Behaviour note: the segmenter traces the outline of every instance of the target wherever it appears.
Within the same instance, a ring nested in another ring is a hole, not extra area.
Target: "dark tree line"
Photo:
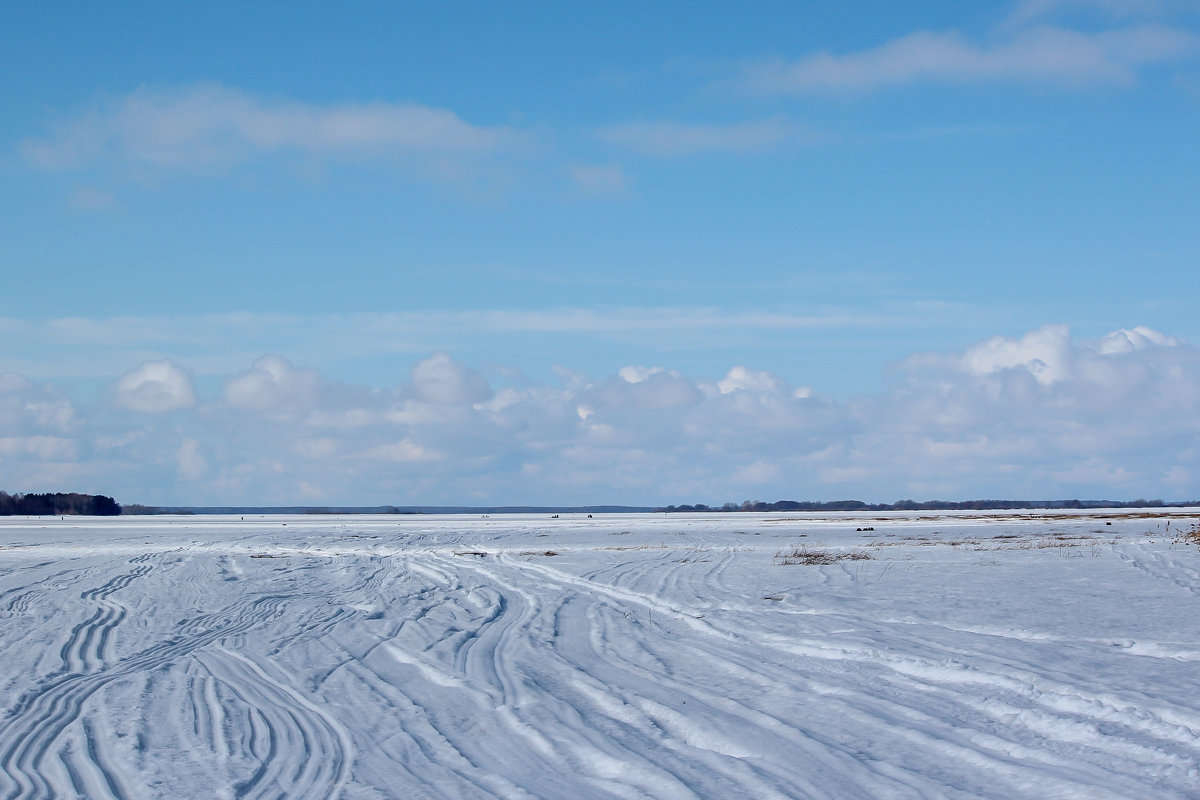
[[[49,493],[11,494],[0,490],[0,515],[85,515],[106,516],[119,515],[122,507],[111,497],[100,495],[90,495],[75,493]]]

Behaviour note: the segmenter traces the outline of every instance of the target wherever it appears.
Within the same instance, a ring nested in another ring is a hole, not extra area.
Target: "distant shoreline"
[[[1172,501],[1139,499],[1127,501],[1111,500],[1010,500],[924,501],[902,500],[891,503],[868,503],[856,500],[818,501],[781,500],[773,502],[749,501],[712,506],[703,504],[656,506],[607,505],[563,506],[516,505],[512,506],[402,506],[388,505],[366,506],[183,506],[120,505],[108,496],[57,493],[12,495],[0,491],[0,516],[117,515],[127,516],[168,515],[422,515],[586,514],[683,513],[793,512],[986,511],[1140,509],[1200,507],[1200,500]]]
[[[962,511],[1047,510],[1072,510],[1200,507],[1200,500],[1171,502],[1139,499],[1132,501],[1100,500],[1030,500],[902,501],[886,504],[872,504],[852,500],[821,502],[797,501],[757,502],[711,507],[702,504],[664,507],[611,505],[575,506],[345,506],[322,507],[300,506],[124,506],[123,515],[162,515],[166,514],[203,515],[255,514],[262,515],[317,515],[526,514],[581,514],[793,512]]]
[[[171,506],[153,507],[135,506],[124,506],[122,513],[126,515],[188,514],[195,515],[245,514],[274,515],[377,515],[464,514],[520,514],[543,513],[559,514],[578,513],[602,514],[609,513],[647,513],[662,510],[652,506],[619,506],[615,505],[585,506],[371,506],[364,507],[352,506],[321,507],[301,506],[276,506],[264,507],[242,506]]]

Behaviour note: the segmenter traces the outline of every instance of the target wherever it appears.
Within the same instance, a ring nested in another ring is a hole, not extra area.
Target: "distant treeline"
[[[341,515],[364,515],[469,514],[600,513],[640,513],[661,510],[651,507],[602,505],[596,506],[353,506],[308,507],[298,506],[148,506],[137,504],[124,505],[122,513],[127,515],[144,514],[207,514],[272,515],[278,514]]]
[[[870,504],[855,500],[820,502],[783,500],[770,503],[759,501],[745,501],[740,504],[726,503],[719,507],[711,507],[704,504],[670,506],[654,509],[659,512],[709,512],[836,511],[956,510],[1064,509],[1179,507],[1200,505],[1200,501],[1178,502],[1165,502],[1159,499],[1153,500],[1140,499],[1131,501],[1087,500],[1011,500],[925,501],[901,500],[888,504]]]
[[[109,516],[121,514],[122,508],[112,497],[74,493],[50,493],[10,494],[0,490],[0,515],[84,515]]]

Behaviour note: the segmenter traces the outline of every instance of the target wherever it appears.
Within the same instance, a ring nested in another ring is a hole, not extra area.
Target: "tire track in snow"
[[[1044,790],[1057,782],[1059,791],[1068,794],[1087,790],[1086,773],[1072,765],[1070,757],[1002,738],[975,723],[961,730],[961,721],[980,717],[957,684],[993,684],[1006,678],[1004,669],[981,670],[928,662],[912,656],[894,657],[881,650],[812,640],[797,643],[785,637],[761,638],[746,630],[732,631],[698,618],[696,613],[667,604],[651,593],[596,583],[541,564],[522,562],[516,567],[535,573],[542,579],[609,598],[621,607],[633,603],[657,612],[661,619],[675,619],[713,639],[698,649],[697,659],[721,657],[765,681],[786,680],[795,675],[781,674],[769,657],[759,661],[746,653],[755,652],[762,658],[762,647],[787,655],[824,660],[836,669],[839,663],[855,663],[859,672],[847,677],[864,682],[846,684],[847,696],[829,698],[827,702],[844,707],[846,714],[859,717],[862,725],[880,729],[883,736],[903,732],[917,749],[932,752],[942,751],[955,760],[989,772],[1013,786],[1021,785],[1029,773],[1024,763],[1040,761],[1053,771],[1038,778]],[[1139,747],[1136,743],[1094,736],[1089,743],[1094,747],[1110,746],[1094,752],[1093,766],[1104,766],[1106,757],[1120,759]],[[1114,785],[1126,784],[1133,792],[1145,790],[1145,785],[1131,783],[1119,773],[1112,773]],[[1056,741],[1057,730],[1035,730],[1043,745]],[[933,697],[943,714],[933,716],[921,710]],[[1105,796],[1105,789],[1091,788],[1091,797]],[[694,684],[687,690],[704,695],[705,688]],[[1047,705],[1048,718],[1064,710]],[[1054,701],[1035,693],[1030,702]],[[833,670],[826,669],[826,680],[837,675]],[[1030,681],[1047,683],[1038,676],[1030,676]],[[922,684],[914,696],[914,680]],[[629,662],[636,669],[645,670],[645,666]],[[1146,757],[1154,751],[1142,748]],[[1148,759],[1161,765],[1164,759]],[[1175,768],[1187,768],[1176,761]],[[924,731],[939,731],[932,736]]]
[[[463,584],[459,559],[426,553],[391,563],[382,583],[392,587],[395,575],[407,578],[400,594],[377,600],[397,613],[403,622],[381,641],[358,638],[359,648],[344,649],[337,643],[326,644],[339,653],[335,670],[322,676],[317,685],[348,688],[376,713],[358,721],[363,734],[366,779],[382,786],[397,785],[403,771],[407,796],[431,798],[529,798],[527,791],[505,778],[503,764],[488,765],[479,749],[483,738],[472,733],[472,719],[492,720],[500,692],[483,670],[477,683],[453,665],[465,645],[474,638],[472,628],[495,617],[492,601],[480,606],[485,586]],[[373,772],[381,757],[388,766],[386,774]],[[437,654],[427,651],[434,643],[448,646]],[[557,794],[539,796],[564,796],[571,793],[569,785]]]
[[[235,787],[238,800],[256,800],[269,797],[306,798],[326,798],[334,796],[347,779],[353,758],[353,746],[349,735],[336,719],[297,691],[273,679],[251,659],[223,648],[212,648],[197,654],[196,658],[224,689],[233,695],[262,719],[266,730],[266,751],[253,774]],[[251,747],[250,758],[256,758]]]
[[[74,790],[78,796],[92,800],[124,800],[129,796],[116,772],[105,764],[106,760],[101,754],[101,739],[90,722],[85,718],[81,727],[81,735],[69,735],[63,754],[63,762]]]
[[[832,798],[921,797],[942,787],[918,775],[904,774],[870,777],[877,767],[857,754],[810,731],[799,730],[775,713],[756,708],[673,671],[670,664],[688,660],[680,651],[696,649],[695,658],[709,666],[724,653],[713,650],[711,641],[698,648],[686,639],[670,638],[663,646],[672,653],[647,659],[627,656],[623,650],[635,649],[642,655],[650,654],[649,638],[663,639],[664,629],[648,622],[630,620],[623,608],[585,594],[562,609],[573,609],[572,617],[558,624],[564,640],[556,653],[578,674],[574,682],[593,714],[622,722],[638,756],[649,754],[683,780],[701,766],[710,771],[699,783],[759,797],[815,797]],[[757,685],[780,684],[783,677],[752,670],[754,653],[744,653],[743,673]],[[777,748],[781,740],[794,749],[784,765],[752,758],[754,753]],[[839,777],[861,773],[867,767],[866,785]]]
[[[1124,545],[1116,549],[1118,556],[1129,565],[1156,579],[1172,583],[1185,592],[1193,596],[1200,595],[1200,572],[1180,563],[1183,559],[1179,557],[1181,553],[1174,551],[1169,551],[1173,557],[1169,559],[1162,551],[1150,551],[1140,543]]]
[[[62,587],[65,583],[69,583],[71,579],[55,581],[75,572],[75,570],[61,570],[50,575],[40,579],[9,590],[0,595],[0,600],[8,598],[2,612],[10,614],[23,613],[28,611],[32,602],[39,595],[39,591],[32,588],[48,584],[50,589],[56,590]]]
[[[621,671],[603,660],[589,673],[558,651],[567,638],[559,630],[562,608],[578,598],[571,591],[556,595],[557,602],[547,602],[546,582],[537,581],[539,614],[526,614],[508,636],[504,649],[497,647],[494,671],[518,686],[525,702],[500,708],[507,729],[517,736],[530,740],[529,751],[545,757],[545,771],[558,773],[557,779],[565,782],[574,771],[591,776],[591,781],[611,794],[659,797],[697,797],[721,795],[720,786],[728,793],[768,798],[782,798],[797,795],[781,792],[779,787],[793,788],[795,783],[766,776],[743,759],[748,753],[715,731],[691,737],[692,741],[677,747],[685,738],[674,724],[680,717],[677,711],[628,689],[629,685],[645,685],[646,680],[623,680],[619,693],[605,684]],[[526,574],[510,574],[502,564],[484,566],[473,563],[462,567],[478,575],[503,595],[527,598],[535,593],[519,587],[529,584]],[[597,702],[604,710],[623,709],[624,725],[615,729],[607,712],[594,712]],[[525,787],[539,796],[554,796],[553,782],[543,777],[544,785]],[[658,690],[671,693],[671,681],[660,674]],[[587,631],[588,624],[569,624],[573,630]]]
[[[100,605],[88,619],[74,626],[68,640],[60,650],[60,657],[63,663],[62,673],[80,673],[93,672],[101,667],[109,653],[109,640],[112,632],[126,617],[126,609],[120,604],[110,600],[102,600]]]
[[[111,595],[129,586],[136,580],[149,572],[153,568],[142,565],[125,574],[114,577],[101,586],[84,591],[79,595],[82,600],[94,601],[99,605],[91,617],[74,626],[67,641],[60,650],[64,672],[93,672],[100,668],[110,656],[109,647],[112,633],[126,617],[127,609],[123,604],[111,599]]]
[[[382,776],[389,784],[397,780],[394,770],[401,770],[410,777],[409,791],[416,796],[439,800],[444,797],[477,798],[527,798],[531,796],[497,771],[490,771],[475,763],[455,740],[462,736],[461,722],[455,720],[448,724],[440,719],[436,705],[423,705],[410,695],[415,692],[409,681],[394,674],[394,658],[383,658],[386,651],[378,650],[360,660],[349,660],[345,666],[345,674],[366,688],[372,707],[380,709],[380,718],[388,724],[372,728],[370,746],[384,753],[389,762],[389,774]],[[486,707],[481,705],[479,713],[486,713]]]
[[[45,774],[44,763],[53,756],[54,743],[81,717],[83,706],[91,696],[111,682],[137,674],[151,671],[190,655],[197,650],[222,638],[245,632],[276,615],[280,606],[289,599],[281,594],[254,598],[243,598],[221,612],[203,617],[211,626],[191,636],[170,639],[93,672],[62,674],[45,679],[40,685],[23,696],[0,723],[0,786],[5,800],[54,798],[58,794]]]
[[[189,679],[188,687],[192,711],[192,735],[212,752],[218,764],[224,766],[229,758],[229,748],[225,733],[226,715],[217,693],[217,682],[210,672],[203,668],[198,660],[193,659],[187,668]]]
[[[482,619],[472,633],[464,639],[454,656],[454,666],[472,685],[485,687],[499,705],[518,705],[526,698],[520,684],[506,667],[508,651],[536,612],[537,604],[532,596],[509,590],[496,593],[491,612]]]
[[[391,663],[381,663],[379,658],[364,662],[377,675],[403,693],[407,705],[421,725],[404,727],[409,733],[427,727],[432,733],[418,738],[420,751],[470,785],[488,788],[488,795],[551,797],[580,794],[580,776],[605,790],[584,796],[697,797],[687,784],[620,743],[580,729],[578,720],[557,720],[559,714],[573,715],[573,707],[551,692],[551,685],[539,685],[529,672],[531,662],[552,657],[552,622],[542,610],[541,599],[497,575],[494,570],[471,561],[429,557],[437,562],[429,566],[433,573],[448,577],[452,570],[477,577],[475,581],[449,580],[451,586],[475,585],[472,590],[443,595],[443,604],[454,605],[453,620],[468,629],[468,636],[453,635],[455,647],[438,659],[431,653],[389,645],[383,652]],[[518,787],[499,779],[514,758],[536,759],[541,768],[525,776]],[[486,735],[470,733],[459,721],[463,704],[470,706],[478,717],[492,720],[501,727]],[[468,615],[458,602],[486,596],[487,602]],[[434,636],[445,635],[440,620],[430,630]],[[531,654],[530,643],[544,644]],[[550,712],[556,719],[542,717]]]
[[[640,715],[659,733],[660,743],[681,758],[690,753],[707,751],[718,756],[717,769],[736,786],[764,786],[787,797],[828,798],[932,797],[945,787],[904,768],[882,772],[880,763],[867,756],[852,743],[840,742],[821,733],[820,724],[801,714],[807,724],[800,728],[787,709],[756,703],[742,691],[728,692],[655,664],[647,664],[644,655],[655,650],[650,636],[662,633],[648,627],[643,635],[632,637],[625,617],[610,607],[594,607],[591,626],[571,626],[590,628],[590,658],[599,667],[583,671],[604,681],[590,692],[601,710],[616,716]],[[748,684],[768,693],[773,686],[795,685],[795,675],[781,675],[753,666],[753,654],[747,654],[743,663],[707,648],[676,641],[669,645],[676,659],[688,651],[711,667],[714,663],[727,672],[736,665]],[[818,694],[822,715],[844,715],[846,710],[826,695]],[[788,749],[784,760],[755,760],[754,754],[780,750],[781,745]],[[879,719],[867,718],[870,727],[880,728]],[[756,797],[767,793],[758,787]],[[574,647],[575,659],[582,648]]]

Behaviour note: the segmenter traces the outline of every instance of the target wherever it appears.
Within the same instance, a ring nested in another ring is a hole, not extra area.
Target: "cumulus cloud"
[[[648,367],[637,365],[628,365],[618,369],[618,376],[628,383],[641,383],[647,380],[653,376],[664,372],[663,367]]]
[[[74,404],[51,386],[36,384],[19,374],[0,374],[0,488],[12,491],[43,490],[57,480],[75,476],[78,462],[85,455],[85,445],[82,440],[85,424]]]
[[[1070,367],[1070,352],[1069,329],[1064,325],[1049,325],[1028,333],[1019,339],[1014,339],[998,336],[971,348],[963,356],[962,361],[967,370],[977,375],[987,375],[1001,370],[1019,368],[1024,369],[1040,383],[1049,384],[1067,377]]]
[[[751,370],[743,366],[734,366],[717,385],[722,394],[728,394],[738,391],[750,391],[772,393],[777,393],[782,386],[782,382],[772,374],[762,371]]]
[[[208,462],[202,452],[200,444],[196,439],[185,438],[180,444],[176,451],[176,458],[179,475],[187,481],[198,481],[208,472]]]
[[[187,408],[195,404],[196,398],[191,376],[185,369],[167,359],[146,362],[121,376],[115,386],[114,401],[117,406],[136,411],[148,413],[159,413]]]
[[[96,102],[90,110],[62,122],[47,137],[25,141],[22,151],[34,163],[47,168],[69,168],[97,161],[114,161],[168,168],[222,165],[264,155],[287,153],[324,158],[435,157],[490,154],[519,144],[523,136],[507,127],[471,125],[449,110],[408,103],[380,102],[319,105],[266,97],[219,85],[200,85],[180,88],[140,89],[129,94]]]
[[[324,381],[317,371],[310,369],[298,369],[289,360],[277,355],[270,355],[257,360],[249,370],[225,382],[224,392],[226,400],[232,407],[260,411],[309,406],[324,388]]]
[[[874,394],[838,403],[807,386],[796,388],[773,372],[737,364],[713,381],[666,368],[632,365],[600,378],[564,369],[557,383],[492,387],[480,373],[440,350],[416,363],[409,378],[393,386],[353,388],[272,355],[226,381],[221,398],[198,404],[185,370],[169,362],[149,362],[121,378],[119,396],[138,410],[195,409],[171,416],[116,417],[95,425],[52,390],[11,374],[0,379],[0,476],[58,469],[73,459],[103,470],[140,502],[291,503],[318,496],[332,503],[718,502],[763,499],[1038,497],[1130,497],[1188,494],[1200,469],[1200,351],[1186,343],[1148,327],[1131,327],[1090,340],[1075,340],[1065,326],[1049,325],[1019,335],[994,337],[958,351],[918,354],[900,364],[893,384]]]
[[[678,372],[665,370],[659,367],[626,366],[619,370],[617,379],[604,381],[594,385],[583,394],[588,408],[615,411],[629,409],[670,409],[692,405],[700,399],[701,394],[694,383]]]
[[[486,379],[479,373],[454,360],[446,353],[440,351],[414,365],[412,372],[412,386],[416,398],[427,403],[442,405],[457,405],[479,403],[487,400],[493,395]]]
[[[1069,379],[1096,380],[1125,362],[1115,356],[1158,348],[1180,347],[1182,343],[1177,339],[1144,326],[1114,331],[1094,341],[1074,343],[1068,326],[1059,324],[1042,326],[1019,337],[996,336],[970,347],[962,353],[919,353],[906,361],[911,369],[945,369],[960,370],[983,379],[1007,373],[1030,378],[1046,387]]]
[[[1143,326],[1138,326],[1130,330],[1122,329],[1108,334],[1100,339],[1095,346],[1096,351],[1102,355],[1109,355],[1144,350],[1151,347],[1169,347],[1178,346],[1182,343],[1175,338]]]
[[[1107,31],[1083,32],[1048,26],[1021,29],[1006,39],[985,44],[977,43],[956,32],[917,31],[868,50],[843,54],[821,52],[791,61],[778,59],[747,66],[740,80],[749,91],[767,94],[802,94],[817,91],[858,91],[921,83],[960,84],[984,82],[1018,82],[1072,86],[1103,84],[1123,86],[1135,82],[1141,66],[1180,59],[1197,51],[1200,38],[1187,31],[1154,24]]]
[[[1121,331],[1094,341],[1073,342],[1065,326],[1047,326],[1016,338],[995,337],[963,352],[917,356],[905,363],[905,378],[889,395],[862,400],[854,411],[866,424],[849,447],[830,454],[833,459],[859,470],[859,485],[869,484],[904,459],[914,487],[955,487],[960,494],[987,491],[994,485],[1012,486],[1008,496],[1110,492],[1117,494],[1179,491],[1168,476],[1193,469],[1200,454],[1200,353],[1146,327],[1137,339],[1144,347],[1113,348],[1104,343],[1129,338]]]
[[[2,436],[0,440],[0,455],[9,458],[29,457],[38,461],[74,461],[79,457],[78,444],[74,439],[52,436]]]
[[[67,433],[77,425],[77,410],[69,400],[49,386],[39,386],[21,375],[7,373],[0,375],[0,432],[10,433]]]

